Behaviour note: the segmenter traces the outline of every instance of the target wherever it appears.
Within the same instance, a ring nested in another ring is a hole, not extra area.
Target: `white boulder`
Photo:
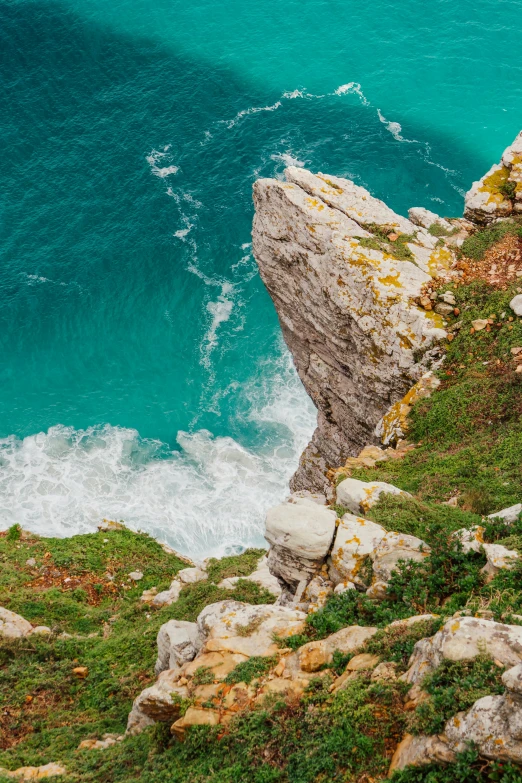
[[[351,478],[346,478],[337,486],[337,503],[347,509],[353,514],[367,513],[370,508],[376,504],[382,494],[385,493],[407,497],[411,497],[410,494],[390,484],[383,482],[363,482],[359,480]]]
[[[349,514],[345,514],[340,521],[329,560],[329,575],[334,584],[343,583],[347,581],[364,586],[364,581],[361,577],[360,570],[367,559],[386,535],[386,530],[380,525],[369,520]]]
[[[187,687],[178,683],[179,675],[179,668],[163,671],[154,685],[142,691],[134,701],[128,719],[126,733],[132,735],[137,734],[157,721],[172,722],[180,717],[181,700],[188,697]]]
[[[201,646],[197,623],[178,620],[171,620],[161,626],[157,636],[158,656],[155,667],[156,675],[167,669],[173,669],[193,660]]]
[[[21,616],[7,609],[0,607],[0,637],[11,638],[20,638],[26,636],[32,631],[33,627],[30,623]]]
[[[268,559],[265,554],[259,561],[256,570],[251,574],[247,576],[238,576],[226,578],[219,583],[218,587],[233,589],[239,580],[243,580],[250,581],[269,591],[277,598],[281,595],[282,589],[278,579],[270,572],[268,564]]]
[[[274,641],[274,636],[284,637],[300,633],[304,630],[305,613],[288,607],[273,605],[250,605],[235,601],[223,601],[207,606],[198,617],[197,623],[202,646],[202,652],[216,652],[227,651],[248,656],[265,656],[274,655],[279,648]]]
[[[336,513],[306,498],[298,498],[269,510],[267,514],[265,537],[270,545],[268,564],[270,572],[292,588],[295,592],[301,582],[306,584],[322,565],[330,547],[335,531]]]
[[[518,517],[522,512],[522,502],[512,506],[493,513],[488,516],[488,518],[494,520],[499,519],[508,524],[515,522]]]
[[[433,225],[439,225],[444,231],[451,232],[453,227],[451,223],[433,212],[424,208],[418,207],[413,207],[408,210],[408,215],[411,222],[416,225],[428,229]]]
[[[430,552],[430,548],[420,539],[414,536],[393,532],[387,532],[370,555],[373,562],[373,573],[378,582],[388,582],[392,573],[396,568],[400,561],[412,561],[420,562],[428,556]]]
[[[522,661],[522,626],[508,625],[480,618],[470,617],[450,618],[434,636],[417,642],[409,662],[409,667],[403,678],[406,682],[413,684],[420,683],[425,676],[439,666],[444,658],[453,661],[470,660],[481,654],[486,654],[506,666],[513,667]]]

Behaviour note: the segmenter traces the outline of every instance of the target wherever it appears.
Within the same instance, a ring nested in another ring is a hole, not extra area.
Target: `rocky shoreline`
[[[13,527],[0,541],[11,574],[1,592],[8,604],[0,610],[0,646],[6,646],[0,669],[7,681],[19,649],[52,661],[66,649],[75,693],[91,688],[92,664],[70,656],[84,644],[109,644],[121,632],[123,645],[149,623],[157,629],[155,650],[151,638],[132,655],[147,656],[146,688],[135,687],[125,732],[121,722],[123,699],[112,731],[84,737],[59,758],[32,749],[28,756],[41,764],[2,768],[2,758],[15,758],[24,741],[16,738],[0,748],[0,777],[108,780],[104,762],[87,761],[95,750],[117,760],[154,740],[158,726],[165,726],[168,736],[130,779],[154,780],[195,781],[363,781],[393,776],[399,782],[452,780],[451,765],[468,765],[470,780],[519,781],[522,761],[522,495],[520,419],[522,355],[522,132],[495,166],[467,193],[464,217],[447,219],[414,207],[406,220],[350,181],[289,167],[285,181],[261,180],[255,184],[254,252],[302,381],[318,409],[318,426],[293,479],[288,500],[269,510],[265,521],[268,551],[194,564],[118,523],[105,522],[96,535],[81,537],[96,554],[64,576],[64,550]],[[57,606],[73,580],[103,627],[87,636],[71,632],[58,623],[32,623],[42,615],[27,595],[27,585],[50,591]],[[308,724],[311,745],[300,757],[294,726]],[[268,725],[278,725],[276,743],[289,749],[283,756],[273,747]],[[14,610],[19,604],[34,613],[29,619]],[[337,737],[336,751],[329,749],[329,736]],[[116,547],[109,558],[104,546]]]

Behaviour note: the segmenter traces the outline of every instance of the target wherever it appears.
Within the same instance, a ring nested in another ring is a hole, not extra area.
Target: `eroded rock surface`
[[[475,182],[465,196],[465,218],[478,223],[488,224],[498,219],[522,213],[522,132],[520,132],[512,144],[504,151],[500,163],[494,165],[480,180]]]
[[[432,350],[445,335],[443,318],[411,303],[434,272],[448,268],[453,261],[452,250],[437,245],[437,240],[426,229],[397,214],[361,187],[348,180],[291,167],[286,170],[286,182],[270,179],[258,180],[254,187],[255,215],[252,244],[262,278],[276,306],[285,339],[293,355],[299,375],[318,410],[318,426],[293,479],[292,489],[330,490],[323,476],[327,467],[339,465],[375,439],[374,428],[387,409],[404,395],[440,353]]]

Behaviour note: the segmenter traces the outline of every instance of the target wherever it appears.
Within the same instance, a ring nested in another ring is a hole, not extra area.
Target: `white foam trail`
[[[262,107],[250,107],[247,109],[241,110],[233,119],[226,121],[219,121],[225,124],[229,129],[233,127],[245,117],[254,114],[267,111],[269,112],[274,111],[282,106],[281,100],[277,100],[274,104]]]
[[[388,121],[383,115],[380,109],[377,109],[377,113],[380,121],[392,135],[397,141],[409,143],[422,143],[417,140],[404,138],[401,134],[402,130],[402,126],[398,122]]]
[[[352,93],[356,94],[360,99],[363,105],[367,106],[371,105],[364,94],[361,87],[360,83],[354,82],[350,82],[345,84],[341,85],[335,90],[333,94],[340,96]]]
[[[282,94],[282,98],[290,100],[299,98],[303,98],[305,97],[305,93],[301,90],[296,89],[296,90],[285,92]]]
[[[167,157],[170,157],[168,151],[171,145],[167,145],[162,152],[154,149],[145,157],[151,168],[151,173],[159,178],[163,178],[175,174],[179,171],[179,167],[175,165],[161,166],[157,165]]]
[[[263,520],[267,509],[285,498],[289,479],[314,427],[315,413],[292,366],[290,357],[285,353],[263,369],[261,384],[255,378],[243,391],[252,404],[247,417],[258,425],[257,429],[266,433],[265,446],[255,454],[228,437],[214,437],[206,429],[193,433],[179,432],[177,439],[182,451],[170,451],[166,445],[156,441],[142,439],[135,430],[109,426],[79,430],[59,425],[21,440],[13,436],[0,441],[0,530],[16,523],[44,536],[64,536],[93,531],[102,518],[123,519],[131,529],[145,531],[197,559],[212,554],[221,555],[249,545],[263,545]]]
[[[211,354],[217,345],[218,341],[217,331],[221,324],[229,320],[234,306],[233,296],[234,290],[234,285],[226,281],[222,283],[221,293],[216,300],[208,302],[206,308],[211,316],[211,321],[208,329],[203,339],[201,346],[202,363],[209,371],[211,368]]]

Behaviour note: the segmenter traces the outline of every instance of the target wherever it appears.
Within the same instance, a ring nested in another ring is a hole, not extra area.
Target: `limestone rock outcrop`
[[[500,163],[493,165],[489,171],[479,180],[475,182],[465,196],[465,218],[478,223],[487,224],[499,219],[522,213],[522,132],[520,132],[512,144],[504,151]]]
[[[443,273],[454,261],[453,250],[441,244],[424,228],[393,212],[389,207],[349,180],[290,167],[286,171],[286,182],[265,178],[254,183],[255,217],[253,231],[253,248],[262,278],[276,306],[284,336],[300,376],[318,411],[318,425],[290,487],[330,492],[324,474],[327,467],[339,465],[375,439],[374,428],[387,409],[401,397],[442,354],[437,342],[446,336],[442,316],[427,312],[413,302],[434,273]]]
[[[297,497],[269,510],[266,519],[265,537],[270,545],[268,557],[268,565],[271,573],[277,577],[295,593],[299,585],[304,589],[308,581],[315,575],[325,559],[334,536],[336,520],[336,513],[306,498]]]
[[[476,617],[450,618],[441,629],[432,637],[417,642],[409,662],[409,668],[403,677],[406,682],[418,685],[426,675],[438,667],[444,658],[453,661],[470,660],[481,654],[487,654],[505,666],[512,667],[522,662],[522,626],[508,625]]]
[[[158,656],[155,667],[156,675],[167,669],[178,667],[194,659],[201,646],[201,641],[197,624],[187,621],[171,620],[161,626],[157,638]]]
[[[348,478],[340,483],[337,488],[337,503],[346,508],[354,514],[367,513],[372,506],[376,504],[382,494],[388,494],[399,495],[403,497],[412,497],[408,493],[390,484],[383,482],[364,482],[356,479]]]

